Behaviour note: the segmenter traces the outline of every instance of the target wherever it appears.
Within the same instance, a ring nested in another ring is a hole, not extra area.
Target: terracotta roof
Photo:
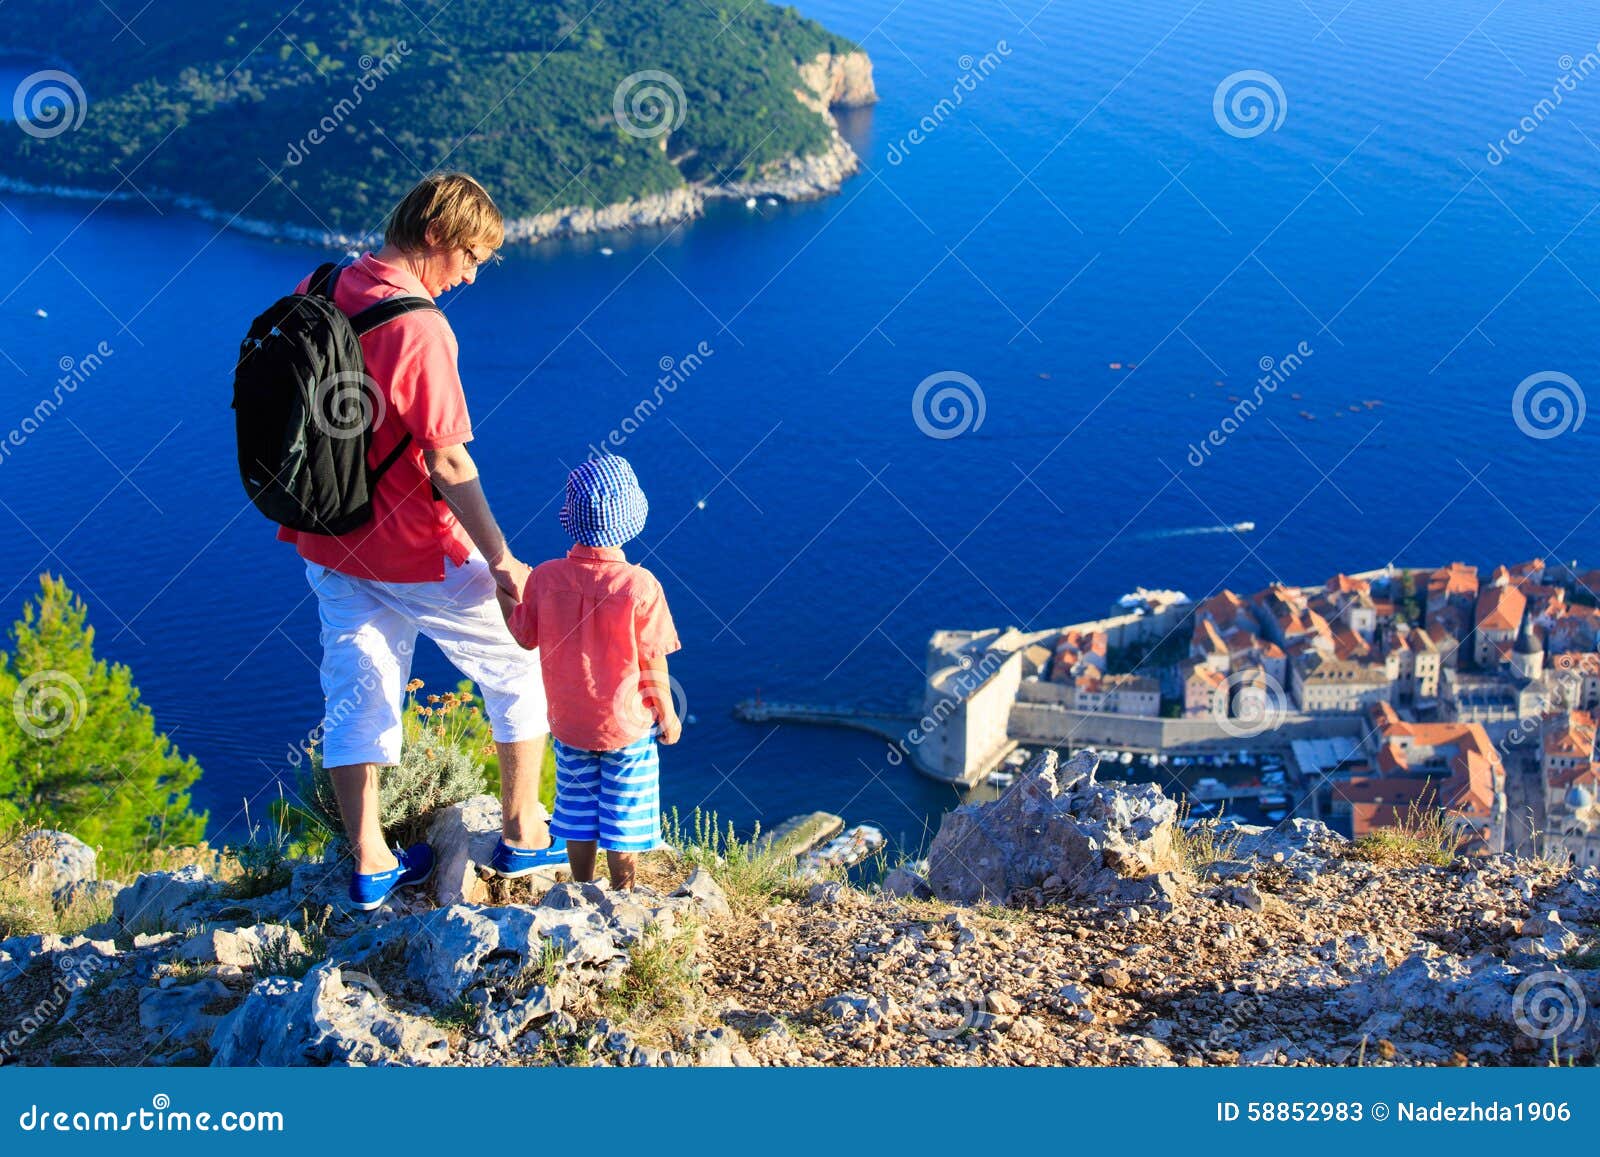
[[[1247,603],[1231,590],[1224,590],[1200,603],[1196,610],[1196,619],[1210,617],[1223,627],[1231,626],[1243,615],[1247,613]]]
[[[1591,758],[1594,752],[1596,737],[1596,720],[1591,714],[1577,709],[1548,718],[1544,728],[1542,749],[1546,756]]]
[[[1479,630],[1488,631],[1515,632],[1519,628],[1527,603],[1527,597],[1518,589],[1511,586],[1485,588],[1479,596],[1477,604],[1476,622]]]
[[[1478,588],[1477,568],[1460,562],[1454,562],[1431,573],[1428,580],[1428,592],[1430,599],[1444,598],[1463,595],[1476,595]]]
[[[1550,788],[1565,790],[1575,786],[1583,786],[1600,795],[1600,767],[1593,762],[1586,760],[1570,768],[1553,771],[1548,777],[1548,784]]]

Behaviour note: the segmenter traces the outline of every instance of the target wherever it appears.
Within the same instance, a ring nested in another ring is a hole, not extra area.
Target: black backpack
[[[241,478],[250,501],[271,520],[294,530],[329,535],[345,534],[372,520],[372,498],[379,480],[413,441],[409,432],[376,467],[368,464],[372,433],[383,417],[384,396],[366,372],[359,337],[406,313],[439,307],[429,298],[408,295],[385,299],[348,318],[332,301],[341,266],[329,263],[317,268],[304,294],[284,296],[254,321],[241,345],[235,373],[233,401]]]

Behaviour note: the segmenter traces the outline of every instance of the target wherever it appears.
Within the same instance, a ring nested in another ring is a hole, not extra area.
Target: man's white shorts
[[[496,601],[496,585],[483,557],[475,550],[459,568],[446,558],[444,579],[438,582],[388,583],[352,577],[315,563],[307,563],[307,579],[318,598],[323,652],[321,680],[326,702],[322,733],[324,765],[332,767],[363,763],[396,764],[401,754],[403,700],[418,632],[433,640],[453,666],[478,685],[496,742],[541,739],[548,731],[547,708],[537,651],[524,650],[509,634]]]

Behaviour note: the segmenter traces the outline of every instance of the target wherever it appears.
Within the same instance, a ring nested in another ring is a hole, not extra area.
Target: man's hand
[[[490,564],[490,570],[500,591],[510,596],[514,603],[521,601],[524,586],[531,572],[531,568],[519,560],[507,549],[501,558]]]

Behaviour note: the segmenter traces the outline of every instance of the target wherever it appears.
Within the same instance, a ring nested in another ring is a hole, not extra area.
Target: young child
[[[675,744],[682,730],[670,693],[666,656],[681,647],[660,584],[647,569],[627,562],[621,547],[643,531],[649,504],[627,460],[609,455],[586,461],[570,473],[559,521],[575,543],[566,556],[534,567],[517,602],[502,589],[499,602],[511,634],[523,648],[539,650],[557,764],[556,803],[550,826],[552,838],[565,838],[573,879],[584,883],[595,879],[596,847],[606,850],[612,888],[626,891],[634,885],[636,853],[660,847],[659,770],[656,731],[662,744]]]

